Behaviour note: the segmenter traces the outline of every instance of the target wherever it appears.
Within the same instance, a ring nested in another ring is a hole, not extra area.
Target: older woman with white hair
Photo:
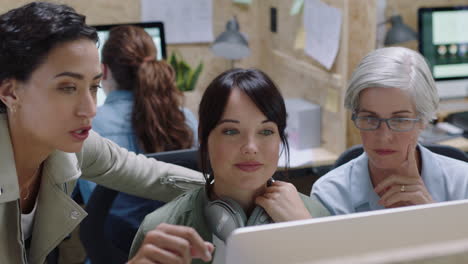
[[[418,136],[435,114],[438,107],[439,100],[434,81],[426,61],[419,53],[402,47],[392,47],[374,50],[363,59],[353,74],[346,93],[345,107],[352,111],[352,120],[359,130],[365,152],[357,158],[331,171],[319,179],[312,188],[311,195],[316,195],[332,214],[344,214],[396,207],[462,199],[468,198],[468,163],[436,154],[418,144]]]

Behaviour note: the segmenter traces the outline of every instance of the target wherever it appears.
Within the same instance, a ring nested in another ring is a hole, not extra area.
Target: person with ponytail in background
[[[150,153],[190,148],[197,145],[197,130],[198,122],[190,110],[182,107],[183,93],[175,86],[175,71],[166,61],[156,61],[157,50],[152,38],[144,29],[136,26],[118,26],[111,29],[108,40],[103,44],[101,57],[102,61],[103,78],[101,83],[107,96],[103,105],[98,108],[96,117],[93,121],[93,129],[101,135],[113,141],[122,147],[137,153]],[[163,202],[146,199],[120,192],[115,199],[108,216],[105,232],[117,247],[123,251],[128,252],[135,234],[145,215],[162,206]],[[82,181],[80,183],[80,190],[86,204],[95,183]],[[118,235],[110,230],[119,230]]]

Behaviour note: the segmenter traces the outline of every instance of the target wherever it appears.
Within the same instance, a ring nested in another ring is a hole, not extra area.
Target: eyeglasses
[[[393,131],[400,132],[406,132],[412,130],[417,122],[421,120],[420,118],[388,118],[366,117],[359,117],[355,114],[353,114],[352,119],[356,127],[361,130],[366,131],[372,131],[378,129],[380,126],[381,122],[385,122],[389,128]]]

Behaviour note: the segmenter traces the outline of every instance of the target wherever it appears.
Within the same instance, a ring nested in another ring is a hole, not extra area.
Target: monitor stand
[[[466,79],[461,79],[457,80],[444,80],[436,81],[436,85],[440,99],[460,98],[467,97],[468,97],[468,80]]]

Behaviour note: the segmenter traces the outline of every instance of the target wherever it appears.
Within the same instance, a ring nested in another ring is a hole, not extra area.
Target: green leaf
[[[178,53],[173,52],[170,57],[169,61],[170,65],[174,68],[175,74],[175,79],[176,85],[180,91],[189,91],[194,90],[199,77],[203,68],[203,64],[200,62],[194,72],[191,67],[191,66],[186,63]]]
[[[177,59],[175,55],[175,53],[172,53],[170,57],[170,58],[169,62],[172,67],[173,67],[176,72],[177,70],[176,71],[177,65]]]
[[[190,91],[194,90],[196,84],[198,80],[200,74],[203,68],[203,64],[201,63],[200,62],[195,71],[194,70],[190,76],[188,84],[188,90]]]

